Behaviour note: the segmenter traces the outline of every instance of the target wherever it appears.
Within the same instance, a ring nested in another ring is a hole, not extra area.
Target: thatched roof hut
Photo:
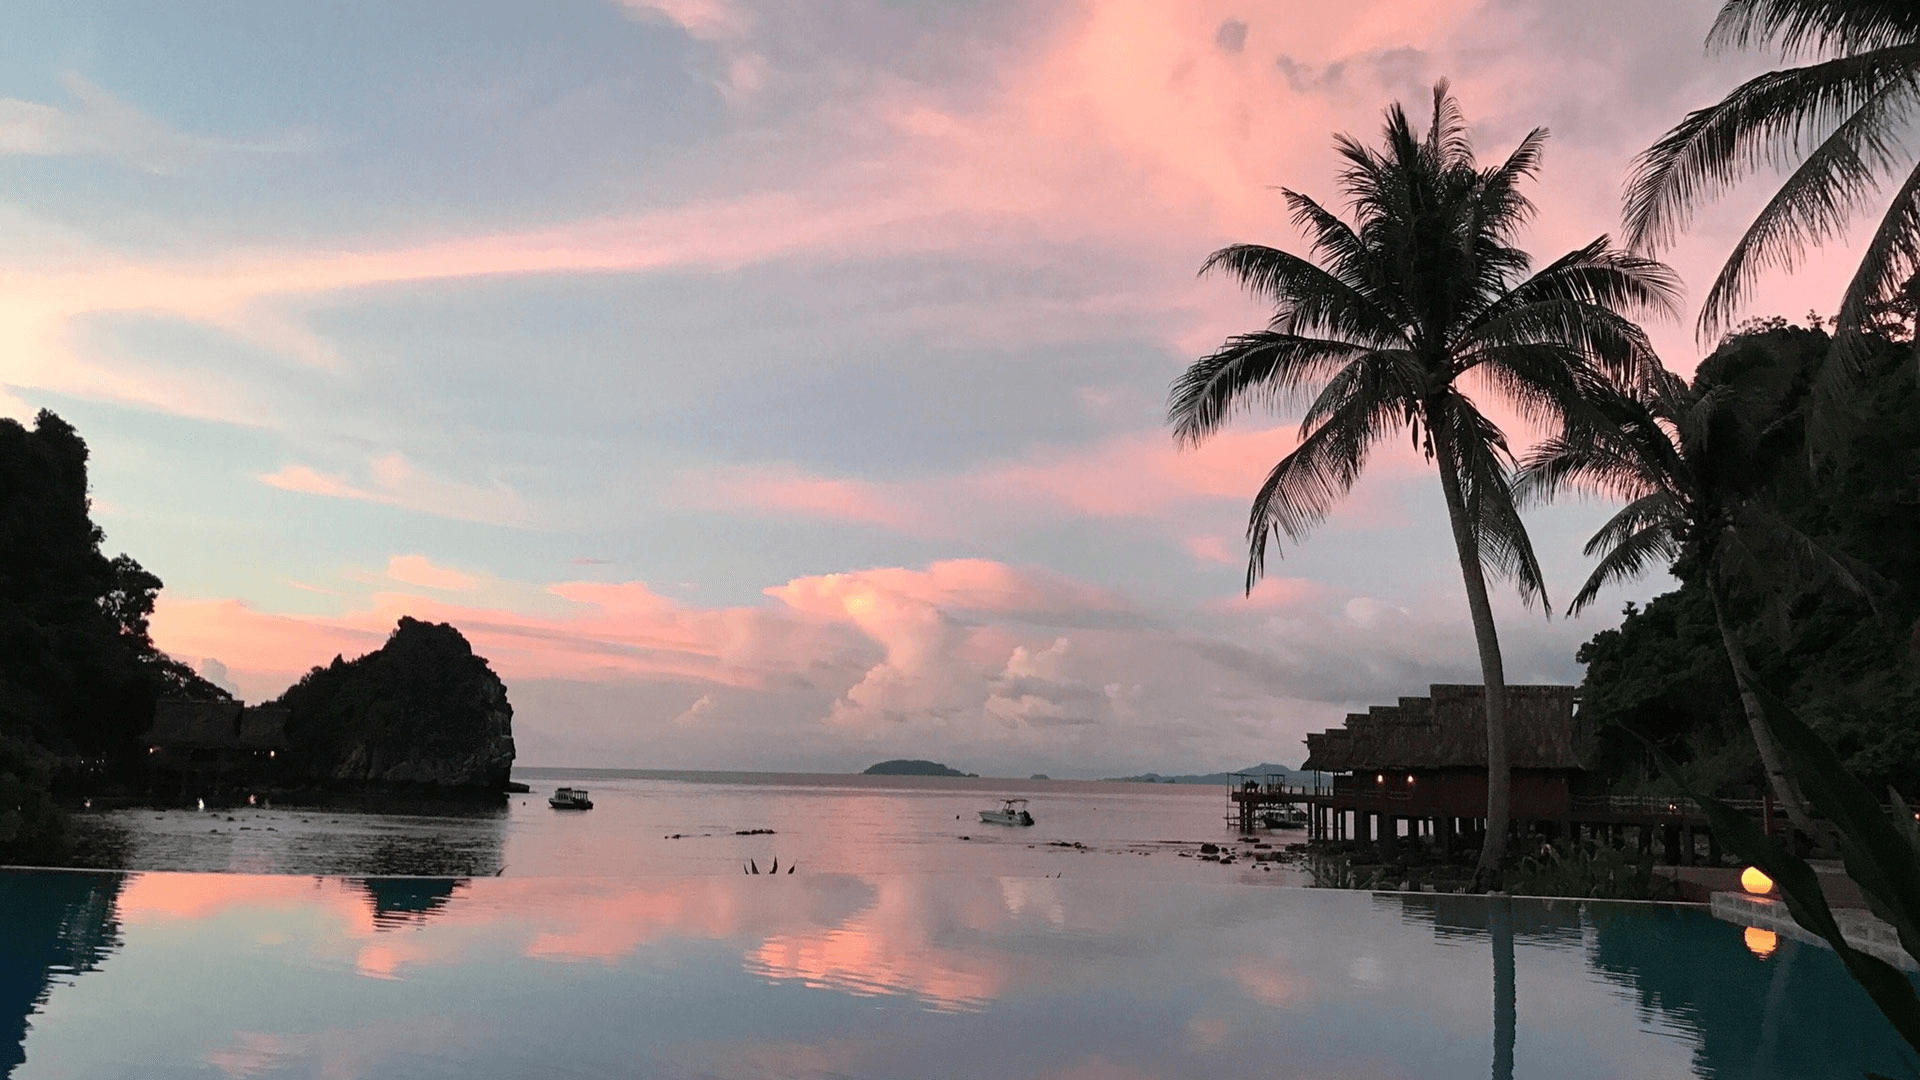
[[[1366,713],[1349,714],[1344,727],[1306,736],[1309,753],[1303,769],[1323,772],[1416,771],[1486,768],[1486,722],[1482,685],[1434,684],[1428,697],[1402,697],[1396,706],[1375,706]],[[1511,766],[1518,769],[1579,770],[1575,717],[1575,687],[1559,685],[1524,685],[1507,687]]]
[[[287,744],[285,728],[289,711],[279,707],[245,707],[242,703],[230,701],[163,700],[157,703],[154,723],[145,736],[148,745],[167,750],[220,750],[275,751],[284,750]]]

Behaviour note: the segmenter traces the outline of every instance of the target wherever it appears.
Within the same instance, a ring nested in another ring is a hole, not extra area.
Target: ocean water
[[[1830,952],[1788,940],[1762,943],[1692,907],[1309,890],[1288,870],[1189,858],[1200,841],[1229,841],[1224,790],[1197,787],[899,778],[528,771],[536,792],[485,812],[383,813],[254,807],[227,811],[113,811],[86,820],[127,863],[114,871],[0,871],[0,1080],[56,1078],[385,1078],[656,1077],[672,1080],[1184,1080],[1250,1073],[1266,1078],[1694,1078],[1714,1080],[1920,1075],[1917,1063]],[[1037,825],[1021,829],[981,825],[976,813],[1006,797],[1028,797]],[[554,812],[544,797],[560,784],[593,790],[594,811]]]
[[[852,874],[935,873],[1116,878],[1129,880],[1301,882],[1294,870],[1243,860],[1228,867],[1191,858],[1201,842],[1232,842],[1225,789],[1196,785],[749,773],[676,773],[594,770],[520,770],[515,776],[535,789],[499,808],[396,813],[253,806],[211,811],[128,809],[84,816],[82,826],[103,841],[90,845],[104,868],[249,873],[611,877],[737,874],[747,866]],[[982,824],[977,813],[1012,797],[1027,798],[1036,825],[1020,828]],[[558,786],[587,787],[596,805],[588,812],[553,811],[545,799]],[[1301,832],[1262,833],[1274,846],[1299,841]]]
[[[1747,949],[1740,930],[1694,909],[1165,882],[931,874],[802,873],[789,876],[438,879],[0,871],[0,1078],[71,1078],[399,1078],[642,1077],[672,1080],[1215,1080],[1223,1076],[1599,1080],[1686,1077],[1719,1080],[1913,1075],[1913,1062],[1830,952],[1785,941],[1764,958]]]

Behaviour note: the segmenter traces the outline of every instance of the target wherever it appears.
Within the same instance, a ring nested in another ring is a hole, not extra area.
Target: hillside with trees
[[[1867,592],[1859,597],[1811,568],[1819,553],[1753,546],[1733,553],[1744,562],[1729,597],[1729,620],[1758,682],[1779,694],[1832,743],[1853,771],[1877,791],[1891,785],[1910,796],[1920,789],[1920,670],[1913,648],[1920,611],[1920,396],[1909,333],[1895,324],[1870,337],[1845,410],[1816,410],[1817,391],[1834,360],[1834,340],[1819,328],[1793,327],[1775,319],[1746,326],[1699,366],[1693,390],[1722,388],[1759,437],[1739,459],[1747,475],[1737,478],[1792,527],[1842,563]],[[1650,737],[1687,766],[1700,788],[1758,796],[1764,781],[1701,568],[1684,558],[1672,567],[1681,587],[1642,606],[1628,605],[1621,626],[1597,634],[1577,654],[1588,669],[1582,691],[1582,717],[1598,736],[1594,764],[1622,790],[1652,789],[1644,750],[1628,731]]]
[[[86,444],[71,425],[44,409],[31,427],[0,417],[0,794],[8,808],[0,817],[0,861],[53,861],[60,858],[62,819],[48,797],[54,773],[128,774],[139,766],[139,741],[161,697],[224,701],[230,695],[154,647],[147,627],[162,581],[126,554],[109,557],[103,551],[104,533],[90,518]]]

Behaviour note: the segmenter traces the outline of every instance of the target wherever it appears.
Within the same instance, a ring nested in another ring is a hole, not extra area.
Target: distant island
[[[932,761],[913,759],[897,759],[878,763],[864,770],[863,775],[928,776],[966,778],[977,778],[978,774],[962,772]]]
[[[1309,775],[1288,767],[1271,763],[1260,763],[1235,772],[1224,772],[1205,774],[1188,774],[1165,776],[1154,772],[1131,776],[1105,778],[1114,782],[1164,783],[1226,785],[1242,779],[1255,778],[1263,781],[1271,775],[1288,784],[1303,784],[1310,780]]]

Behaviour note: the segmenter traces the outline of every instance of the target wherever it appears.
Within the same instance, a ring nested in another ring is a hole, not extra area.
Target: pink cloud
[[[455,519],[514,525],[526,522],[528,512],[516,492],[502,483],[470,484],[426,473],[414,466],[403,454],[395,452],[373,457],[365,464],[369,482],[359,485],[339,475],[324,473],[304,465],[288,465],[258,478],[265,485],[294,493],[377,503]]]
[[[705,509],[744,509],[768,514],[824,518],[889,528],[910,535],[950,538],[976,537],[1000,527],[1052,520],[1098,519],[1161,522],[1171,531],[1192,527],[1196,506],[1211,502],[1248,505],[1272,467],[1296,446],[1296,427],[1229,427],[1192,450],[1179,449],[1165,429],[1120,435],[1083,448],[1039,448],[1023,461],[999,462],[957,474],[906,481],[877,481],[805,475],[790,466],[734,467],[719,473],[699,469],[681,477],[678,498]],[[1377,447],[1361,485],[1334,511],[1335,519],[1372,528],[1406,521],[1397,486],[1430,470],[1424,460],[1403,442],[1395,439]],[[1185,536],[1178,539],[1197,559],[1228,564],[1244,561],[1223,540]],[[1221,509],[1220,523],[1244,526],[1244,512]]]
[[[1335,592],[1320,583],[1302,578],[1271,576],[1262,577],[1250,593],[1232,595],[1211,601],[1208,605],[1209,609],[1222,614],[1268,613],[1299,610],[1310,605],[1328,604],[1336,598]],[[1238,561],[1245,562],[1242,555]]]
[[[470,591],[480,584],[481,578],[435,564],[422,555],[392,556],[388,563],[387,575],[394,580],[437,590],[457,592]]]

